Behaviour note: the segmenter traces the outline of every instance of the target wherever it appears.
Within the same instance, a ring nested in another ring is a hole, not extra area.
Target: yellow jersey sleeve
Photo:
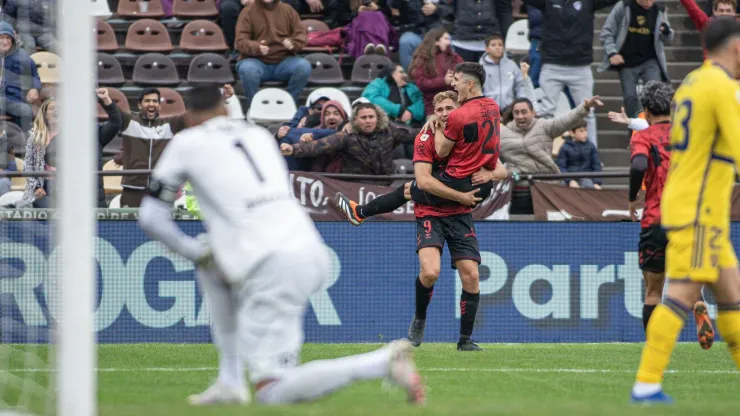
[[[740,86],[735,82],[733,88],[724,88],[717,93],[721,94],[716,102],[715,110],[716,120],[721,137],[726,141],[734,159],[736,169],[740,172]],[[728,87],[732,84],[728,83]]]

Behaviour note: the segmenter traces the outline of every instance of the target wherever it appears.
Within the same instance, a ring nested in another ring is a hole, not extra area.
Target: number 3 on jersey
[[[481,154],[496,154],[499,150],[498,140],[495,145],[490,144],[492,139],[499,136],[498,125],[498,119],[495,124],[494,121],[490,119],[484,119],[479,128],[478,122],[469,124],[464,126],[463,133],[466,143],[474,143],[478,141],[480,134],[484,135],[484,140],[481,147]]]
[[[238,138],[234,143],[234,147],[240,150],[244,155],[248,163],[255,174],[255,176],[259,182],[265,182],[264,177],[255,164],[253,159],[247,149]]]
[[[692,102],[689,100],[683,100],[676,108],[673,117],[675,126],[680,126],[681,132],[681,140],[672,147],[673,150],[686,150],[689,143],[689,123],[691,119],[692,111]]]

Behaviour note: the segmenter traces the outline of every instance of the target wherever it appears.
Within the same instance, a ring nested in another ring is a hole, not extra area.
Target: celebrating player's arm
[[[181,147],[185,145],[182,141],[173,140],[163,153],[153,173],[149,188],[149,195],[145,196],[139,210],[139,225],[151,238],[160,241],[172,251],[192,261],[198,265],[208,263],[211,257],[211,252],[208,244],[201,239],[193,238],[183,233],[172,219],[172,208],[180,187],[185,181],[181,152]]]
[[[640,131],[648,128],[649,124],[646,119],[640,118],[629,118],[626,113],[623,106],[620,112],[608,112],[608,116],[609,120],[615,123],[625,125],[629,129],[635,131]]]
[[[481,198],[474,195],[480,191],[479,187],[467,193],[460,192],[446,186],[432,175],[432,164],[425,162],[415,162],[414,167],[414,172],[416,179],[416,184],[420,190],[427,192],[448,200],[457,202],[464,206],[473,206],[480,202]]]

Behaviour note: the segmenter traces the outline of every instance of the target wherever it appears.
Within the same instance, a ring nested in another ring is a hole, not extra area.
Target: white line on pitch
[[[419,368],[423,372],[458,372],[501,373],[622,373],[631,374],[637,370],[599,369],[557,368]],[[154,367],[152,368],[99,368],[95,370],[100,373],[163,372],[183,373],[190,372],[206,372],[217,371],[216,367],[196,367],[192,368],[166,367]],[[740,374],[734,370],[668,370],[667,373],[691,374]],[[23,373],[40,373],[55,372],[55,369],[43,368],[19,368],[7,370],[0,369],[0,372]]]

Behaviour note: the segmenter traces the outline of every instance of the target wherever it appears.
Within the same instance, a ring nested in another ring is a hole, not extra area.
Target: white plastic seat
[[[306,101],[306,106],[310,106],[311,99],[319,98],[323,96],[327,97],[331,100],[337,101],[342,104],[343,108],[347,114],[351,116],[352,109],[351,102],[346,94],[342,91],[336,88],[328,87],[321,87],[323,88],[318,88],[312,91]]]
[[[108,4],[106,0],[91,0],[90,11],[91,15],[95,17],[108,18],[112,16],[112,13],[109,8]]]
[[[119,194],[120,195],[116,195],[111,201],[109,205],[109,209],[120,209],[121,207],[121,195]]]
[[[527,19],[522,19],[513,23],[508,29],[506,37],[505,49],[509,52],[517,54],[523,54],[528,52],[530,48],[530,42],[528,38],[529,31],[528,28],[528,23]]]
[[[0,207],[15,207],[16,202],[22,200],[23,195],[24,191],[11,191],[0,196]]]
[[[292,97],[287,91],[277,88],[266,88],[259,91],[253,98],[248,111],[247,119],[256,123],[267,123],[284,121],[288,121],[292,119],[297,110],[296,105]]]
[[[230,118],[235,119],[239,119],[243,120],[245,117],[243,112],[242,107],[238,98],[236,95],[235,95],[226,100],[226,105],[228,113]]]

